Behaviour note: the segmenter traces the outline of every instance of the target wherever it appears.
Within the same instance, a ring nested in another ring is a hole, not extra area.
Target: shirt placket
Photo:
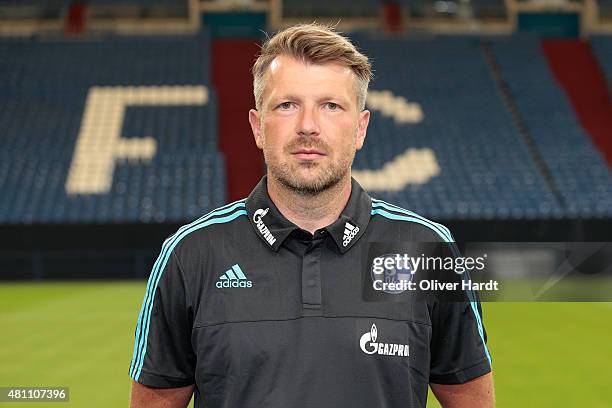
[[[322,294],[321,263],[322,239],[318,238],[311,241],[307,246],[303,257],[302,268],[302,294],[303,314],[307,316],[318,316],[322,315]]]

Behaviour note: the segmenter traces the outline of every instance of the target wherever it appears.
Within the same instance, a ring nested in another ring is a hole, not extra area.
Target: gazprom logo
[[[260,209],[256,210],[253,216],[253,220],[256,224],[257,228],[267,242],[272,246],[276,240],[276,239],[269,230],[265,224],[262,219],[268,212],[269,208],[264,209]]]
[[[377,342],[378,332],[376,325],[372,324],[370,331],[363,334],[360,339],[360,347],[363,352],[370,355],[376,354],[380,355],[384,355],[405,357],[409,357],[409,346],[404,344],[388,343]]]

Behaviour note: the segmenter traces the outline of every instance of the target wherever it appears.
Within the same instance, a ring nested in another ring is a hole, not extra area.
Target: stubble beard
[[[283,187],[292,192],[302,196],[314,196],[326,191],[334,187],[349,174],[352,162],[355,154],[354,150],[348,154],[341,155],[337,161],[332,161],[327,167],[323,164],[315,162],[301,161],[292,166],[289,162],[281,159],[272,154],[264,148],[264,159],[267,166],[268,176],[273,178],[280,183]],[[300,169],[312,169],[316,171],[316,168],[320,168],[319,172],[314,178],[301,176]],[[317,143],[296,143],[294,146],[321,148]],[[290,151],[295,148],[288,146],[284,152]],[[328,153],[330,149],[321,149]]]

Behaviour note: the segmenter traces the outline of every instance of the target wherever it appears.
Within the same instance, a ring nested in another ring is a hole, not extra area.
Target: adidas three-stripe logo
[[[343,237],[343,246],[347,246],[359,231],[359,227],[355,226],[354,226],[348,222],[346,222]]]
[[[238,264],[235,264],[222,275],[218,279],[216,283],[216,288],[248,288],[252,287],[252,283],[245,275]]]

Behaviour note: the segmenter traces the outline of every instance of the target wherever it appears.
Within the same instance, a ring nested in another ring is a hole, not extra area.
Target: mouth
[[[325,156],[326,156],[326,154],[316,149],[301,149],[294,151],[290,154],[295,157],[301,160],[316,160]]]

